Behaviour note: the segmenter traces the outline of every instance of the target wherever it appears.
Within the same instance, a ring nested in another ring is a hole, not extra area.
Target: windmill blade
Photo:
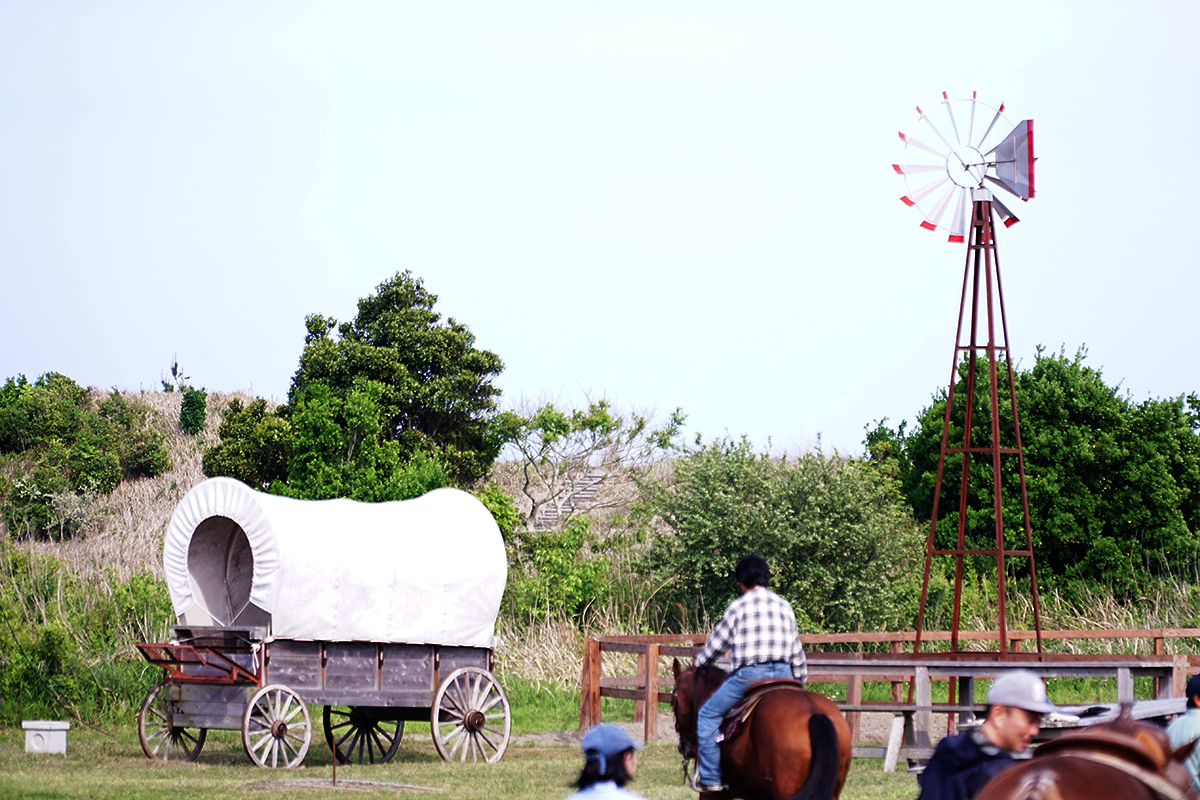
[[[1006,227],[1010,227],[1020,221],[1006,206],[993,195],[991,202],[993,208],[1001,219]],[[995,180],[988,176],[989,180]]]
[[[959,187],[957,209],[950,226],[949,233],[948,242],[955,243],[961,243],[965,241],[965,232],[967,209],[967,191],[965,187]]]
[[[944,159],[948,157],[949,152],[940,152],[905,134],[900,131],[899,135],[902,141],[940,158]]]
[[[951,126],[953,130],[956,144],[960,146],[963,140],[958,130],[953,110],[953,106],[948,97],[947,92],[942,93],[944,99]]]
[[[945,165],[914,165],[892,164],[893,168],[897,173],[902,175],[922,173],[937,171],[945,171]]]
[[[981,147],[994,126],[1001,117],[1004,107],[1003,102],[996,112],[984,133],[981,137],[976,147]]]
[[[932,223],[935,227],[939,225],[951,198],[954,194],[956,189],[962,189],[953,184],[938,201],[926,219]]]
[[[993,164],[996,173],[993,181],[1023,200],[1028,200],[1035,196],[1034,177],[1033,120],[1024,120],[1016,126],[1004,140],[986,155],[995,157]]]
[[[910,195],[902,197],[901,201],[908,205],[912,206],[919,202],[948,181],[949,177],[944,177],[923,187]]]
[[[967,141],[969,145],[973,140],[973,131],[977,96],[977,92],[973,91],[971,101],[971,108],[969,120]]]
[[[937,136],[947,147],[951,151],[955,149],[956,145],[950,143],[933,122],[929,115],[927,114],[922,116],[918,123],[923,122],[929,126]],[[943,103],[943,105],[948,105],[948,103]]]

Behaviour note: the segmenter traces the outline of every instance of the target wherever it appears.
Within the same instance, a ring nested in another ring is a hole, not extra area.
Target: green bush
[[[578,517],[571,520],[560,529],[534,532],[523,531],[509,540],[509,578],[502,604],[503,611],[514,620],[521,621],[573,618],[580,621],[585,611],[604,603],[610,594],[609,561],[599,551],[599,541],[587,518]]]
[[[116,390],[97,404],[89,393],[70,379],[57,373],[47,373],[31,384],[22,376],[10,378],[0,390],[0,459],[8,463],[13,477],[0,487],[0,514],[18,535],[72,534],[82,528],[88,517],[80,505],[87,506],[95,494],[108,494],[123,480],[159,475],[171,467],[162,433],[150,426],[148,408],[126,401]]]
[[[183,393],[180,410],[179,425],[181,430],[190,435],[195,435],[205,428],[207,395],[203,389],[186,389]]]
[[[719,615],[737,593],[733,567],[741,556],[755,551],[767,559],[772,571],[772,588],[792,602],[803,630],[857,631],[911,624],[916,611],[912,596],[913,576],[921,550],[921,534],[893,480],[870,463],[812,452],[789,462],[753,452],[748,442],[723,440],[696,451],[677,461],[673,485],[644,482],[640,512],[650,544],[646,565],[661,589],[658,603],[678,612],[672,624],[691,628]]]
[[[1039,349],[1032,367],[1014,370],[1029,513],[1040,585],[1073,594],[1103,587],[1129,599],[1142,593],[1154,578],[1192,575],[1200,564],[1200,399],[1196,394],[1137,402],[1118,386],[1107,385],[1101,370],[1087,366],[1083,349],[1072,357]],[[944,389],[920,412],[912,429],[888,429],[883,420],[866,438],[873,457],[895,470],[912,511],[923,520],[931,516],[947,401]],[[989,550],[996,545],[991,455],[977,452],[970,462],[965,539],[967,549]],[[959,455],[946,460],[937,512],[937,547],[950,549],[957,542],[962,468]],[[1021,550],[1026,542],[1018,460],[1007,456],[1000,462],[1005,546]],[[973,412],[972,446],[987,447],[992,443],[986,367],[979,375]],[[965,377],[968,364],[963,361],[955,390],[949,443],[962,444],[965,413]],[[1015,448],[1012,405],[1006,400],[999,406],[1001,447]],[[967,557],[980,574],[994,573],[993,557]],[[1028,574],[1027,559],[1009,559],[1010,576]],[[1008,397],[1007,369],[1001,362],[997,392]]]
[[[0,627],[0,723],[15,724],[19,719],[68,717],[89,723],[129,718],[161,673],[148,667],[133,645],[140,641],[163,641],[173,614],[166,585],[147,574],[137,574],[122,582],[111,575],[95,583],[84,583],[60,560],[20,549],[9,542],[0,542],[0,615],[6,623]]]

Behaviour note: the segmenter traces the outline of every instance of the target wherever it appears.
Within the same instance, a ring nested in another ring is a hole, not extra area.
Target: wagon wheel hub
[[[282,739],[286,736],[288,729],[288,725],[283,720],[277,720],[271,724],[271,728],[270,729],[273,736],[278,739]]]
[[[485,718],[482,712],[476,710],[470,712],[465,719],[465,725],[470,731],[475,732],[483,729],[485,725]]]

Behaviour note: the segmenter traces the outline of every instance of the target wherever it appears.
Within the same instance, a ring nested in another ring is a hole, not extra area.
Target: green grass
[[[578,687],[565,687],[554,681],[535,682],[511,675],[499,675],[498,679],[504,688],[512,709],[512,729],[514,734],[575,730],[579,723],[580,700]],[[633,701],[606,697],[602,701],[602,718],[606,720],[627,721],[633,718]],[[667,706],[661,706],[659,710],[667,710]]]
[[[448,764],[439,759],[429,739],[406,734],[394,760],[386,765],[337,767],[340,789],[328,784],[332,776],[332,759],[317,731],[303,766],[296,770],[269,770],[255,767],[244,753],[237,731],[212,731],[196,763],[152,762],[141,753],[133,721],[106,732],[72,727],[66,756],[24,754],[23,731],[18,727],[0,728],[0,798],[34,798],[38,800],[114,798],[125,800],[216,800],[251,797],[343,798],[353,788],[352,797],[397,797],[396,787],[348,785],[349,780],[433,787],[438,798],[472,800],[479,797],[554,800],[566,797],[582,763],[576,746],[511,746],[498,764]],[[677,754],[673,745],[655,744],[641,753],[638,772],[629,789],[654,800],[692,800],[696,796],[683,785]],[[912,800],[917,789],[914,777],[904,772],[883,774],[879,760],[855,761],[842,797],[851,800]],[[297,785],[294,781],[324,782],[319,786]],[[416,798],[425,793],[402,792]]]

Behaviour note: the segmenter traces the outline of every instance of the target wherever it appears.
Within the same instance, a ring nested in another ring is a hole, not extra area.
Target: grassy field
[[[19,728],[0,728],[0,798],[121,798],[125,800],[153,800],[292,797],[307,798],[425,796],[453,799],[502,798],[553,800],[566,797],[581,762],[577,747],[512,745],[499,764],[448,764],[441,761],[427,737],[406,736],[393,762],[376,766],[338,766],[336,788],[332,784],[332,758],[318,732],[302,767],[296,770],[268,770],[255,767],[244,753],[237,731],[212,731],[196,763],[151,762],[142,754],[133,722],[108,732],[75,727],[70,731],[67,755],[33,755],[24,753],[24,732]],[[650,745],[641,755],[638,773],[629,788],[652,800],[690,800],[697,796],[683,785],[676,749],[669,744]],[[842,797],[854,800],[911,800],[918,792],[914,778],[905,772],[883,774],[879,760],[855,761]],[[396,787],[424,787],[434,792]]]

